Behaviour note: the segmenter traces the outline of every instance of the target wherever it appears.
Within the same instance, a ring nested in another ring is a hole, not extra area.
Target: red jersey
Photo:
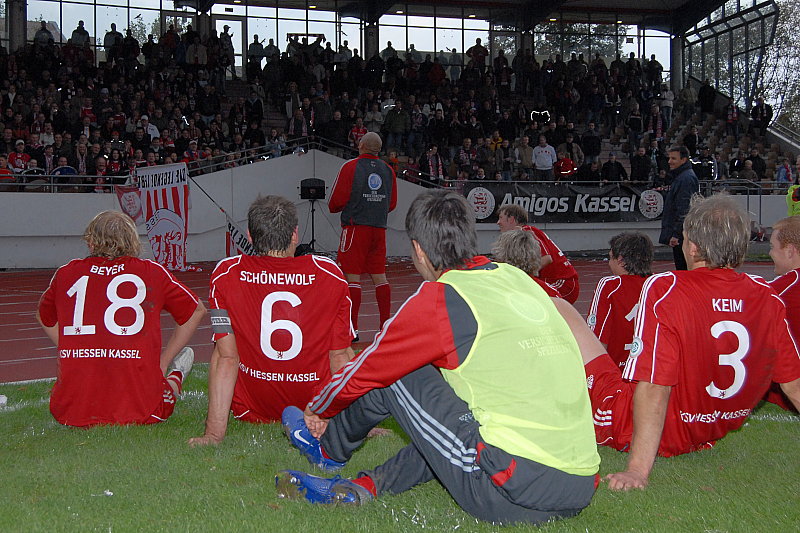
[[[633,337],[634,319],[637,313],[640,293],[646,278],[634,275],[602,277],[598,282],[590,308],[587,322],[590,328],[602,343],[607,346],[609,356],[620,366],[624,366],[627,361]]]
[[[555,289],[546,283],[542,280],[535,276],[530,276],[541,288],[545,290],[549,297],[561,298],[561,294]]]
[[[198,298],[162,266],[152,261],[124,256],[113,260],[98,257],[74,260],[58,269],[39,302],[39,313],[44,326],[59,325],[58,376],[51,395],[50,409],[56,420],[65,425],[82,426],[101,424],[133,424],[146,422],[162,401],[164,375],[160,367],[162,340],[160,316],[162,309],[170,313],[179,324],[184,324],[191,317],[198,305]]]
[[[784,304],[763,279],[724,268],[699,268],[691,271],[668,272],[649,277],[642,289],[635,326],[633,345],[623,378],[672,387],[661,446],[659,453],[667,456],[702,448],[741,426],[773,381],[784,383],[800,378],[800,357],[786,325]]]
[[[769,283],[772,288],[778,293],[786,306],[786,316],[792,336],[797,341],[800,337],[800,269],[796,269],[776,278]]]
[[[573,278],[577,280],[578,274],[568,259],[553,241],[541,230],[531,225],[523,225],[522,229],[533,233],[539,244],[542,257],[550,255],[553,262],[540,270],[539,277],[547,283],[551,284],[560,280]]]
[[[221,260],[211,276],[210,307],[227,311],[236,339],[240,362],[231,408],[235,417],[251,421],[265,422],[279,420],[284,407],[291,405],[305,405],[313,395],[313,388],[331,378],[329,351],[348,348],[355,334],[350,322],[351,303],[347,283],[341,271],[334,262],[324,257],[311,255],[285,258],[241,255]],[[215,341],[226,334],[215,334]]]

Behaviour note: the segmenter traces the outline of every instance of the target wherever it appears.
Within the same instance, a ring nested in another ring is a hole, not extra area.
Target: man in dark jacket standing
[[[689,157],[688,149],[684,146],[670,148],[668,163],[673,179],[670,189],[665,198],[661,232],[659,242],[672,247],[676,270],[687,270],[687,263],[682,251],[683,231],[683,221],[689,209],[692,196],[699,192],[699,181],[693,170]]]

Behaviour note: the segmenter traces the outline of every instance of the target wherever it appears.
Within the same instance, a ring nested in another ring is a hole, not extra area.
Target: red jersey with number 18
[[[652,276],[645,282],[640,298],[631,353],[624,372],[624,378],[672,387],[660,451],[664,455],[683,453],[707,446],[743,424],[752,409],[761,399],[772,381],[781,383],[800,378],[800,356],[787,328],[784,303],[763,279],[724,268],[700,268],[690,271],[668,272]]]
[[[268,422],[280,419],[283,409],[288,405],[305,406],[312,397],[314,388],[331,377],[329,351],[348,348],[355,334],[350,321],[351,303],[346,280],[336,264],[325,257],[309,255],[285,258],[241,255],[222,260],[211,275],[210,308],[227,311],[236,341],[240,362],[231,408],[235,417],[252,422]],[[217,340],[225,335],[218,333],[213,337]]]
[[[58,269],[39,303],[39,313],[44,326],[59,325],[58,360],[58,376],[51,395],[50,408],[53,415],[60,423],[73,426],[83,426],[99,424],[132,424],[148,422],[162,401],[164,378],[160,366],[162,342],[160,313],[163,309],[169,312],[179,324],[185,323],[193,314],[198,304],[197,297],[161,265],[152,261],[124,256],[113,260],[97,257],[74,260]]]
[[[638,308],[638,303],[641,290],[646,278],[634,275],[602,277],[599,281],[594,294],[587,321],[589,326],[601,342],[607,346],[609,356],[620,366],[625,366],[632,343],[634,321]]]

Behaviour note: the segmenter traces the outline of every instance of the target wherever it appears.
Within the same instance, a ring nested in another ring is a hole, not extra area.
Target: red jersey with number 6
[[[624,366],[627,361],[633,335],[634,320],[638,309],[638,303],[641,290],[646,278],[634,275],[602,277],[598,282],[590,308],[587,323],[599,340],[607,346],[609,356],[620,366]]]
[[[661,446],[663,455],[682,453],[707,446],[743,424],[752,409],[761,399],[772,381],[783,383],[800,378],[800,357],[787,327],[784,303],[763,279],[724,268],[699,268],[691,271],[668,272],[649,277],[642,288],[630,357],[623,374],[624,378],[672,387]]]
[[[235,417],[252,422],[268,422],[280,419],[283,409],[290,405],[305,406],[312,397],[314,388],[320,383],[331,379],[329,352],[349,347],[355,334],[350,321],[351,302],[349,298],[348,285],[339,267],[328,258],[311,255],[285,258],[241,255],[222,260],[212,273],[210,291],[210,308],[227,311],[236,341],[240,362],[231,408]],[[215,340],[227,335],[216,333]]]
[[[152,261],[129,257],[122,257],[111,260],[99,257],[72,260],[57,270],[39,303],[39,312],[43,325],[50,327],[58,324],[58,376],[51,395],[50,408],[53,415],[60,423],[73,426],[146,423],[162,401],[164,378],[160,365],[162,342],[160,313],[167,310],[179,324],[185,323],[193,314],[198,304],[197,297],[161,265]]]

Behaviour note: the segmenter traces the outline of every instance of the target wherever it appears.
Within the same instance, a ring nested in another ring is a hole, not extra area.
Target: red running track
[[[30,270],[0,273],[0,383],[55,377],[57,369],[56,350],[37,323],[35,315],[39,297],[46,288],[53,274],[54,270]],[[409,259],[390,262],[387,273],[392,289],[392,311],[397,310],[403,301],[411,295],[422,280]],[[581,289],[576,308],[585,316],[588,310],[593,292],[598,280],[603,276],[609,275],[606,261],[572,261],[579,273]],[[373,287],[367,275],[362,279],[363,291],[360,318],[360,336],[363,341],[372,341],[378,326],[378,312]],[[177,277],[203,299],[207,305],[209,279],[214,263],[201,263],[202,272],[176,273]],[[209,362],[212,348],[210,324],[206,323],[199,328],[188,344],[194,348],[197,360],[201,362]],[[747,263],[741,270],[773,279],[773,268],[771,263]],[[174,326],[171,317],[166,315],[162,318],[164,341],[168,338]],[[662,272],[671,268],[672,262],[658,261],[654,265],[654,272]]]

